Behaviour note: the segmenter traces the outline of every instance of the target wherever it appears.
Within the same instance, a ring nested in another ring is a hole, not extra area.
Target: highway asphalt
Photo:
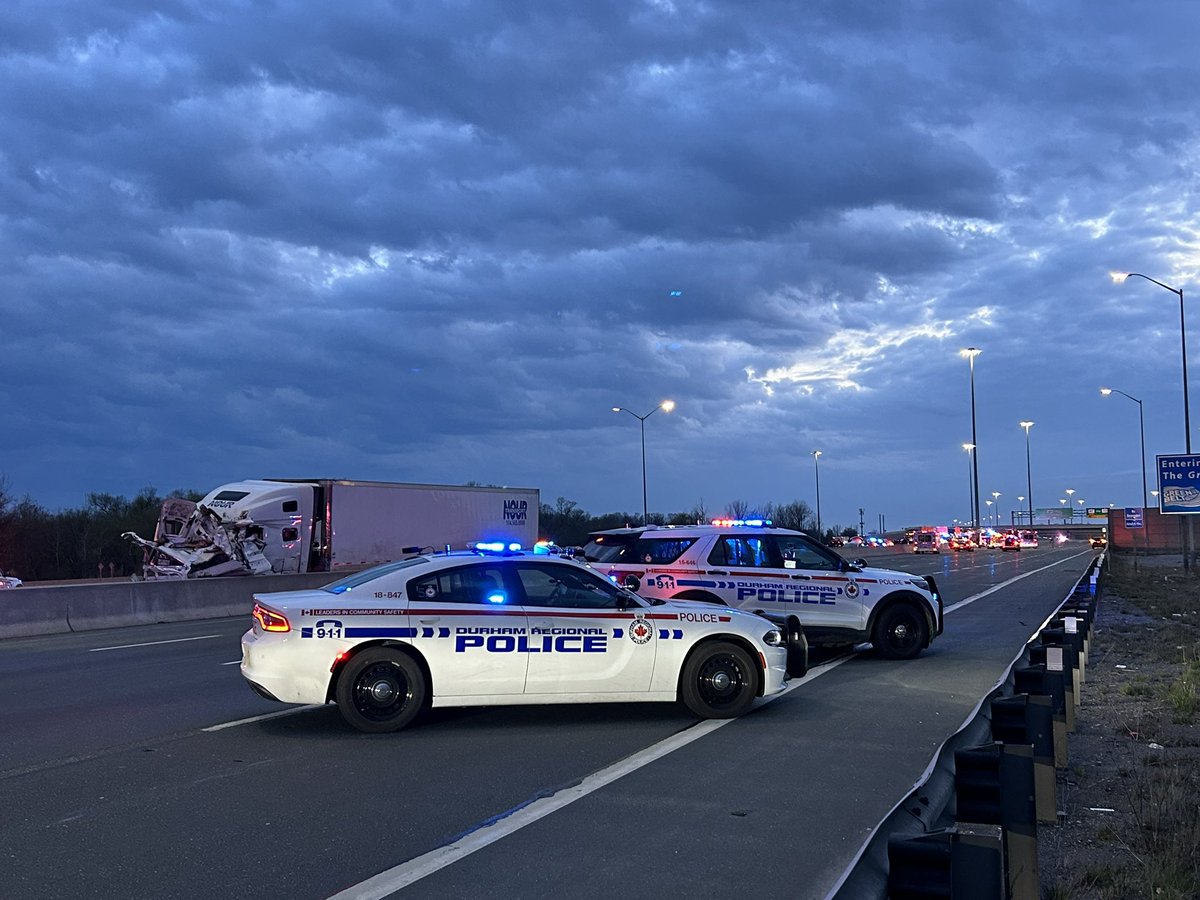
[[[297,711],[259,698],[246,689],[235,664],[248,617],[0,641],[0,895],[28,898],[365,897],[425,897],[652,897],[754,890],[790,897],[824,897],[875,825],[920,776],[940,742],[956,730],[1046,616],[1060,603],[1094,554],[1079,542],[1007,554],[997,550],[938,557],[872,553],[872,563],[936,576],[949,608],[945,633],[915,661],[887,662],[868,650],[824,661],[807,680],[735,722],[702,723],[672,703],[439,710],[418,726],[394,735],[368,736],[348,730],[333,707]]]

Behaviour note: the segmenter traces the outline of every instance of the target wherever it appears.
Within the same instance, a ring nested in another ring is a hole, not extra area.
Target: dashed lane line
[[[114,646],[95,648],[91,648],[88,652],[97,652],[126,649],[175,643],[211,639],[222,637],[223,636],[214,634],[200,636],[147,642]]]

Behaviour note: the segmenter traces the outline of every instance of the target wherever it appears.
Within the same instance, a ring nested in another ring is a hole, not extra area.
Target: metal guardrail
[[[1066,732],[1074,729],[1074,714],[1098,601],[1102,593],[1103,553],[1092,561],[1070,592],[1038,628],[992,689],[984,696],[956,732],[945,740],[912,790],[880,821],[825,900],[877,900],[881,898],[953,897],[957,900],[1037,898],[1036,823],[1056,821],[1054,768],[1066,766]],[[893,867],[894,857],[906,859],[902,867]]]

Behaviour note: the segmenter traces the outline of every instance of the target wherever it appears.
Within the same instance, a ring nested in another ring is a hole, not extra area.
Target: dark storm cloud
[[[627,463],[637,452],[637,423],[609,407],[650,408],[669,395],[680,407],[649,422],[662,508],[747,496],[783,500],[817,442],[828,450],[830,485],[846,478],[845,510],[885,501],[935,519],[962,490],[900,476],[935,453],[938,468],[957,471],[963,428],[963,345],[982,345],[980,392],[990,406],[980,452],[995,481],[1017,477],[1007,458],[1012,415],[1036,418],[1047,470],[1072,471],[1072,419],[1104,370],[1116,344],[1150,360],[1154,409],[1177,405],[1170,295],[1108,284],[1104,272],[1120,264],[1182,277],[1194,270],[1196,122],[1188,89],[1196,70],[1183,37],[1197,31],[1187,5],[1159,4],[1156,16],[1128,22],[1119,9],[1085,4],[670,3],[665,1],[552,8],[540,3],[365,4],[75,3],[0,10],[0,297],[6,352],[0,363],[5,422],[0,465],[15,487],[51,504],[76,503],[84,491],[191,485],[260,474],[525,483],[597,508],[637,507]],[[1006,391],[1000,379],[1065,360],[1050,394],[1031,378]],[[1177,432],[1164,415],[1151,434]]]

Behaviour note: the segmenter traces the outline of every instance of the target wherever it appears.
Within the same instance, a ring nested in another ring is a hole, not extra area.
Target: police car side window
[[[695,538],[657,538],[649,539],[643,538],[636,543],[632,556],[638,562],[649,564],[668,564],[674,562],[689,548],[696,542]]]
[[[517,566],[517,573],[524,592],[523,604],[528,607],[557,607],[591,609],[617,608],[623,595],[614,586],[582,569],[576,570],[568,566],[522,564]]]
[[[479,604],[493,607],[510,603],[504,584],[503,574],[498,567],[473,566],[443,571],[431,576],[411,582],[408,587],[409,602],[429,602],[459,604]]]
[[[785,568],[811,569],[836,571],[839,567],[837,561],[801,539],[782,536],[777,536],[775,540]]]
[[[715,565],[767,568],[772,566],[771,555],[766,538],[743,536],[723,536],[717,542],[710,554],[708,562]]]

